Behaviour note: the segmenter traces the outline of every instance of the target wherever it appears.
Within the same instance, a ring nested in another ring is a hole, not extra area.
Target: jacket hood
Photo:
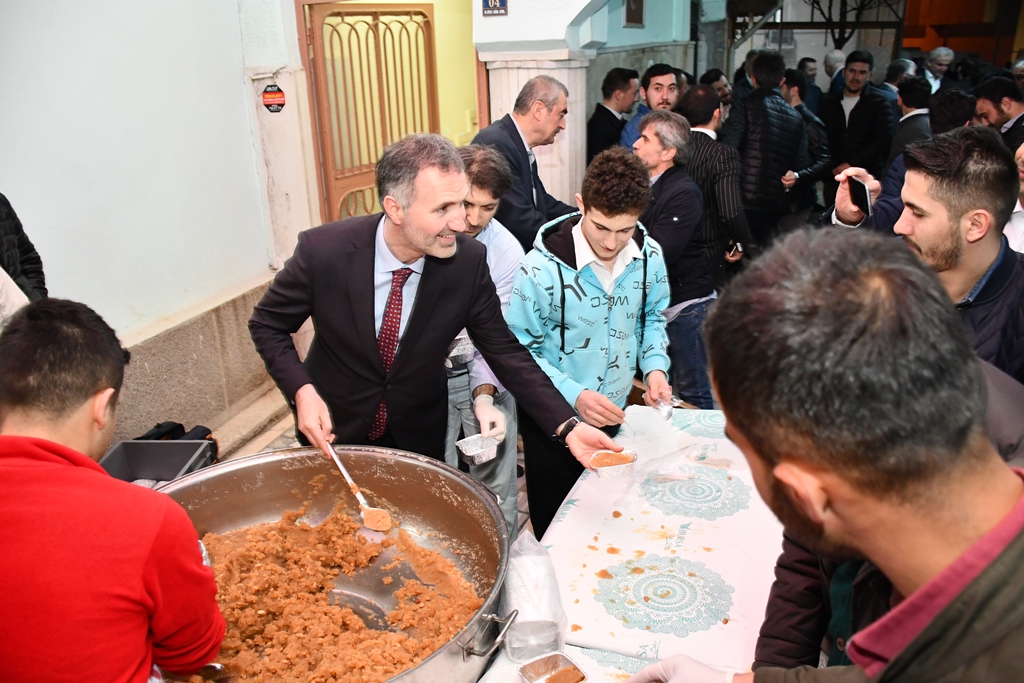
[[[534,240],[534,248],[550,258],[559,262],[574,271],[579,271],[576,261],[575,246],[572,231],[582,218],[581,212],[576,212],[551,221],[540,228]],[[646,228],[638,221],[632,238],[646,258],[649,257]]]

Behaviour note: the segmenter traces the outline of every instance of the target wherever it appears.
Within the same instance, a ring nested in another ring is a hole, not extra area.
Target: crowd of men
[[[1024,624],[1024,472],[1006,465],[1024,456],[1024,216],[1020,201],[1024,164],[1024,68],[1003,71],[938,47],[921,62],[895,60],[876,86],[872,53],[831,51],[822,58],[829,88],[815,86],[817,60],[804,57],[794,70],[775,50],[752,50],[731,83],[720,68],[695,77],[667,64],[609,71],[587,130],[587,170],[571,205],[549,195],[539,176],[534,148],[552,143],[565,126],[569,92],[561,82],[543,74],[526,82],[510,111],[461,149],[439,135],[413,134],[387,145],[375,168],[381,212],[306,230],[248,323],[255,347],[294,412],[300,440],[326,450],[334,442],[400,448],[458,465],[457,438],[478,433],[502,441],[496,458],[469,471],[498,495],[512,537],[517,533],[516,434],[522,435],[531,523],[539,539],[596,450],[613,449],[632,390],[641,385],[647,406],[683,401],[725,411],[727,435],[747,457],[759,492],[786,529],[752,674],[726,675],[685,656],[651,665],[630,681],[1013,680],[1020,668],[1016,635]],[[213,582],[185,513],[159,494],[113,481],[95,463],[109,445],[127,354],[104,320],[82,304],[47,298],[38,256],[13,260],[6,254],[29,242],[0,194],[0,228],[18,238],[0,242],[4,272],[23,297],[0,325],[0,543],[1,615],[19,628],[0,641],[0,667],[6,680],[147,680],[153,666],[188,675],[213,658],[225,633]],[[312,316],[316,334],[301,361],[291,335]],[[57,641],[63,645],[40,663],[34,643]],[[69,568],[74,569],[75,611],[67,616]]]

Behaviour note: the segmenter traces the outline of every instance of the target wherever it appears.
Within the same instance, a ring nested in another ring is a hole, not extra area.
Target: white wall
[[[5,3],[0,29],[0,90],[6,97],[0,128],[0,191],[8,196],[41,254],[51,295],[81,300],[97,310],[123,335],[267,273],[271,259],[266,212],[257,171],[248,80],[244,75],[238,3],[227,0],[176,0],[170,3],[105,0],[96,2]]]
[[[655,0],[648,0],[645,4],[644,28],[624,27],[624,10],[625,0],[610,0],[602,10],[607,16],[607,31],[608,39],[604,49],[619,47],[657,44],[685,41],[689,40],[689,2],[659,2]]]

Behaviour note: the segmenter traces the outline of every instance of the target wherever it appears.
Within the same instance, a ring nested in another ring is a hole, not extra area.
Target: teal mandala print
[[[653,662],[652,661],[623,655],[609,651],[594,649],[585,649],[583,653],[599,664],[606,667],[613,667],[625,673],[634,674],[638,672],[645,666]]]
[[[703,563],[670,556],[648,555],[642,558],[630,560],[606,569],[612,578],[601,579],[595,599],[603,605],[608,614],[620,621],[628,628],[684,637],[692,633],[708,630],[727,619],[731,608],[734,589]]]
[[[726,470],[703,466],[697,466],[689,469],[693,474],[684,479],[681,471],[678,479],[672,473],[656,472],[648,475],[641,485],[642,496],[655,508],[668,515],[699,518],[709,521],[732,515],[741,510],[748,508],[751,494],[750,487]]]
[[[720,439],[724,438],[725,419],[722,411],[706,410],[673,410],[672,425],[692,436],[715,439]]]

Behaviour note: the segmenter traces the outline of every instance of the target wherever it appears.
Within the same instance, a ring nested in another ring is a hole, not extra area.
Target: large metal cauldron
[[[357,446],[338,446],[338,454],[372,505],[389,508],[400,526],[419,543],[451,559],[484,600],[482,607],[459,634],[418,666],[391,679],[401,683],[466,683],[477,681],[502,638],[509,622],[496,616],[500,588],[507,570],[509,537],[502,512],[487,489],[460,472],[431,459],[397,450]],[[313,500],[304,521],[319,523],[340,499],[346,500],[354,517],[359,518],[354,498],[332,461],[315,449],[293,448],[241,458],[187,475],[160,488],[185,507],[200,537],[209,532],[221,533],[250,525],[278,521],[284,512],[297,509],[305,500]],[[367,592],[362,598],[387,608],[391,596],[371,595],[382,586],[380,580],[361,582],[374,588],[343,587],[343,593],[359,602],[361,589]],[[319,474],[327,474],[327,484],[315,496],[310,482]],[[383,555],[374,564],[387,563]]]

